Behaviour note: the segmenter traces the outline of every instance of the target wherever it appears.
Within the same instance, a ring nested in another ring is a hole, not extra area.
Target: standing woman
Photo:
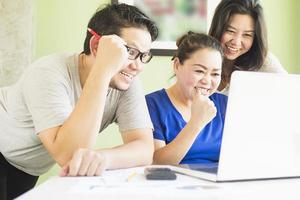
[[[232,72],[236,70],[249,71],[258,71],[269,72],[286,73],[286,71],[275,56],[268,52],[267,36],[267,32],[262,8],[258,0],[221,0],[215,11],[210,29],[209,34],[220,41],[224,52],[224,58],[222,74],[222,80],[218,90],[226,94],[228,91],[230,79]]]

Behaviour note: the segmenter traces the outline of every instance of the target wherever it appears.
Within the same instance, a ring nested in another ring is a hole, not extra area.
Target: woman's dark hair
[[[179,60],[181,64],[183,64],[185,60],[189,59],[192,54],[198,50],[202,49],[207,48],[220,52],[222,58],[223,60],[223,52],[222,47],[219,41],[212,37],[206,34],[201,33],[197,33],[190,31],[189,32],[179,38],[176,42],[177,47],[178,47],[172,59],[176,58],[176,56]]]
[[[147,16],[137,8],[133,6],[125,4],[110,4],[112,5],[107,5],[103,8],[98,8],[96,12],[90,20],[88,24],[88,27],[96,32],[101,35],[106,35],[115,34],[120,36],[122,30],[120,29],[133,27],[137,28],[141,28],[145,29],[150,33],[152,41],[156,40],[158,33],[158,29],[155,23]],[[87,31],[85,40],[84,45],[84,53],[89,56],[90,50],[89,44],[92,34]]]
[[[260,69],[263,64],[268,51],[267,38],[267,34],[266,27],[263,14],[263,10],[258,0],[222,0],[217,7],[214,14],[209,32],[209,36],[210,35],[214,37],[220,41],[223,34],[228,27],[231,16],[235,14],[243,14],[248,15],[252,17],[254,21],[254,38],[252,46],[249,51],[242,55],[237,58],[234,62],[234,69],[249,71],[254,71]]]

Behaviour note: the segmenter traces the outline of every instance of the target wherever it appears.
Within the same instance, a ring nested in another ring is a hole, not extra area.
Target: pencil
[[[137,174],[136,172],[132,172],[127,178],[126,181],[128,182],[134,178]]]

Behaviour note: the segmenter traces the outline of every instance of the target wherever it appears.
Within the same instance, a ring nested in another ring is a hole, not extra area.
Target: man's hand
[[[125,65],[127,61],[128,57],[128,53],[126,48],[124,45],[126,44],[124,40],[120,37],[116,35],[106,35],[101,37],[98,44],[94,67],[101,67],[101,68],[103,72],[107,72],[112,76],[113,76],[119,72]]]
[[[105,153],[101,152],[98,152],[94,150],[81,148],[76,151],[75,152],[71,160],[67,165],[63,167],[60,173],[60,176],[98,176],[102,174],[102,172],[106,170],[108,166],[108,158]]]

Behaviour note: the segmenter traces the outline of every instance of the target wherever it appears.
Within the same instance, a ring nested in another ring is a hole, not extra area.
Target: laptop
[[[300,177],[300,75],[292,74],[282,74],[255,72],[249,72],[237,71],[232,74],[230,87],[222,141],[219,162],[208,166],[199,164],[186,165],[178,167],[171,167],[174,171],[196,177],[217,182],[249,180],[283,178]]]

